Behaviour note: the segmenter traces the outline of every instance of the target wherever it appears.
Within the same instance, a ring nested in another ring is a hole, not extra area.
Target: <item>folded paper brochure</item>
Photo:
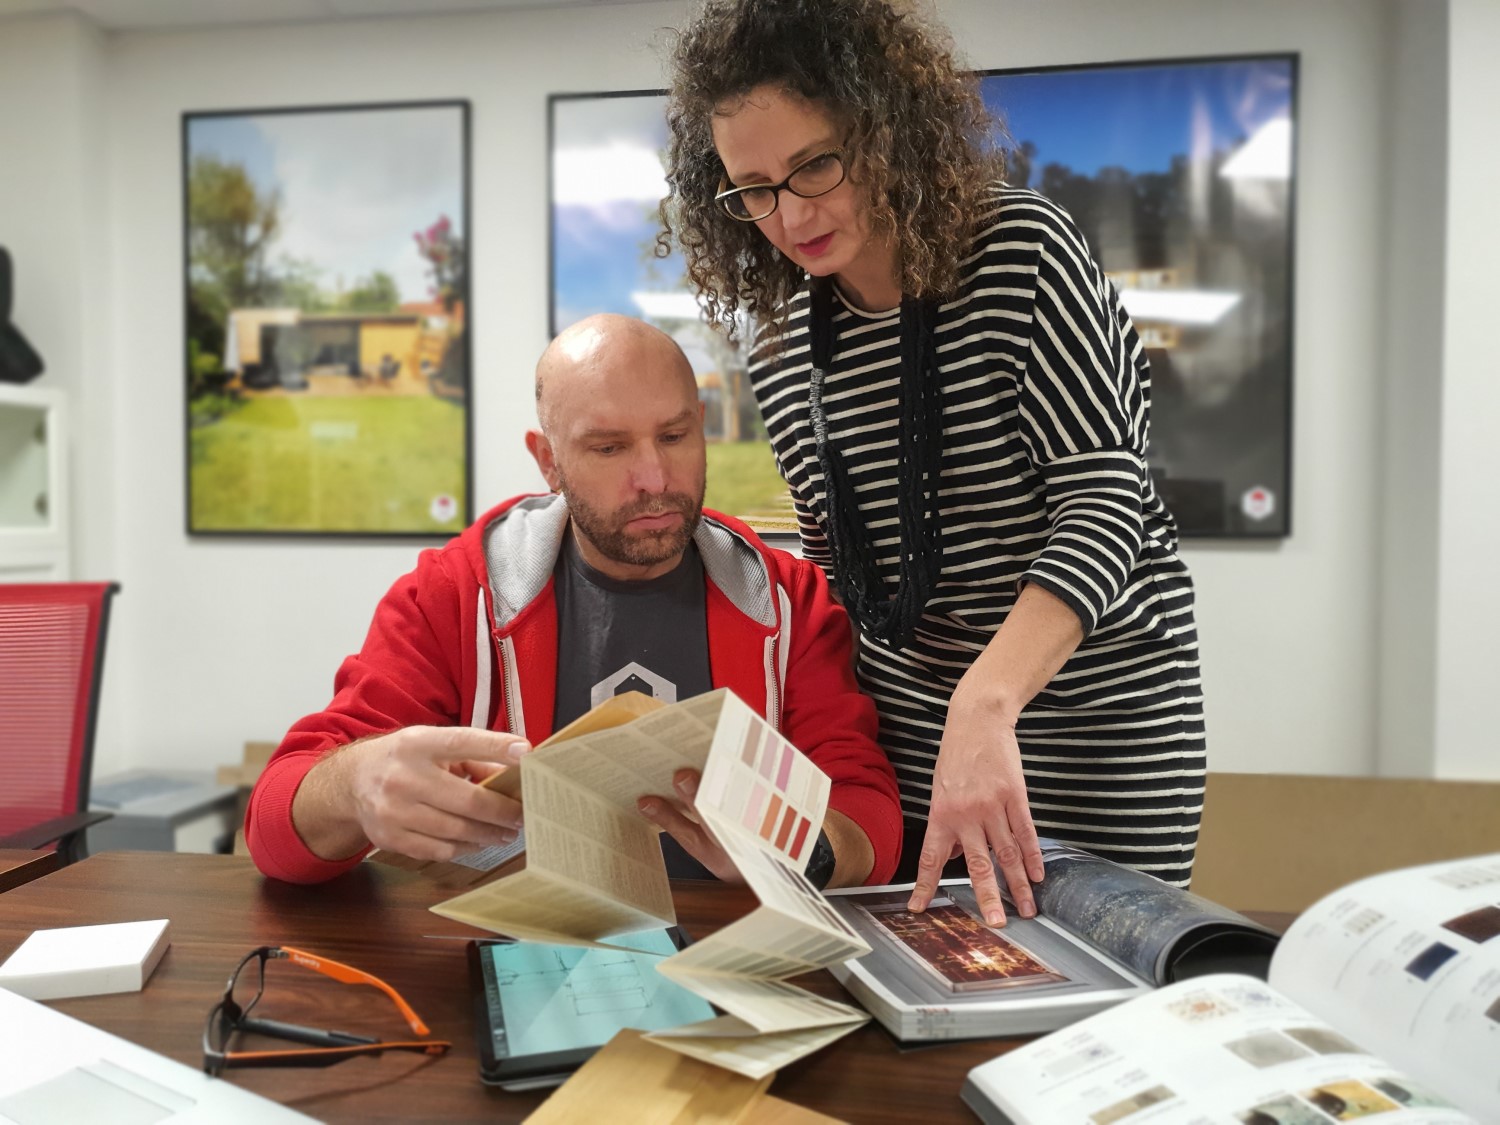
[[[686,767],[702,772],[695,813],[729,855],[761,903],[753,912],[662,962],[658,971],[728,1013],[714,1020],[649,1035],[654,1042],[756,1079],[833,1041],[870,1018],[858,1009],[816,996],[785,982],[787,978],[863,955],[870,948],[802,875],[825,816],[830,782],[817,766],[725,688],[665,707],[633,693],[608,700],[528,754],[519,768],[498,774],[485,785],[521,799],[525,812],[525,866],[432,907],[442,916],[519,939],[562,944],[607,946],[611,937],[677,922],[655,826],[639,814],[636,802],[641,796],[671,793],[674,773]]]

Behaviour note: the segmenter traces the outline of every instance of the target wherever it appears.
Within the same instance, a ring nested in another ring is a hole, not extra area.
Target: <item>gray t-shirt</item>
[[[641,582],[620,581],[604,575],[583,561],[571,532],[566,537],[554,571],[558,624],[558,652],[554,729],[560,729],[609,697],[634,689],[669,704],[712,690],[708,648],[704,570],[697,548],[690,543],[680,564],[667,574]],[[664,833],[662,839],[669,874],[679,878],[713,878]]]

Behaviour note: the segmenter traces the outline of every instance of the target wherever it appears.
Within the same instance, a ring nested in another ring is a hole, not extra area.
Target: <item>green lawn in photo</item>
[[[774,512],[784,519],[790,517],[788,490],[777,469],[773,452],[768,441],[762,439],[740,442],[716,442],[707,444],[707,482],[705,506],[714,510],[744,518],[754,526],[761,526],[761,515],[769,519]]]
[[[463,407],[427,396],[361,396],[296,397],[288,395],[253,398],[213,423],[191,429],[191,528],[196,531],[398,532],[456,533],[462,529],[465,504]],[[431,515],[433,499],[449,495],[456,503],[453,518],[440,522]]]

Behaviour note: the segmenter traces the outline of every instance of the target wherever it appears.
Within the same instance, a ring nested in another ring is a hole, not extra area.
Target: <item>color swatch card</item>
[[[736,698],[733,705],[723,707],[696,802],[700,812],[710,808],[718,814],[714,827],[730,823],[793,863],[799,871],[804,869],[821,828],[830,789],[829,778],[791,743]]]
[[[755,1077],[819,1047],[869,1019],[858,1009],[827,1001],[784,982],[786,978],[860,956],[869,949],[802,874],[822,828],[831,784],[820,769],[734,694],[725,688],[666,707],[632,693],[602,703],[485,785],[519,799],[525,811],[525,867],[432,907],[440,915],[523,940],[610,948],[611,937],[676,923],[657,828],[637,811],[640,797],[671,795],[674,775],[686,767],[702,774],[694,811],[761,901],[755,912],[664,961],[659,971],[729,1014],[725,1017],[655,1037],[653,1041]]]

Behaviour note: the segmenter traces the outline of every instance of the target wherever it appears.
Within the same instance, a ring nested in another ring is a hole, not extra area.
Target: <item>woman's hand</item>
[[[923,911],[935,895],[944,864],[963,854],[982,915],[989,926],[1004,925],[1005,912],[990,855],[998,859],[1013,900],[1022,917],[1032,917],[1036,911],[1030,883],[1043,880],[1043,860],[1029,808],[1013,716],[966,689],[967,675],[953,696],[935,770],[928,823],[916,883],[908,908]]]
[[[982,914],[989,925],[1004,925],[1004,911],[990,854],[998,860],[1014,902],[1024,918],[1036,913],[1030,883],[1043,881],[1044,866],[1029,807],[1015,728],[1020,711],[1049,683],[1083,639],[1080,619],[1060,598],[1033,582],[1026,585],[994,637],[960,680],[952,696],[933,780],[929,819],[910,909],[924,910],[933,896],[945,862],[963,853]]]

